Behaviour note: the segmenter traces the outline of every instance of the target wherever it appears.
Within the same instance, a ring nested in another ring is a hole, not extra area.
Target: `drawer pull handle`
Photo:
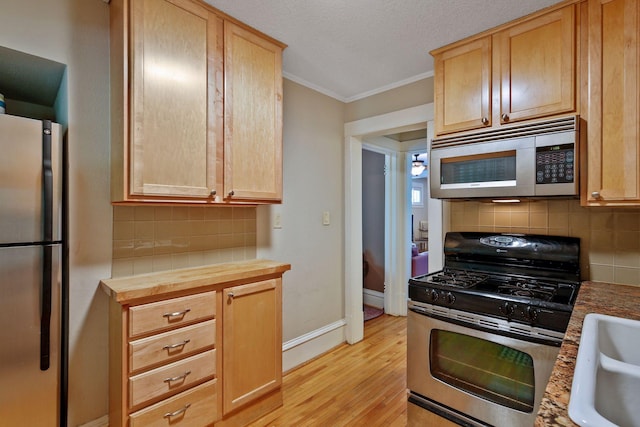
[[[183,380],[192,372],[190,371],[186,371],[184,374],[170,378],[167,378],[163,380],[163,382],[168,383],[174,382],[179,380]]]
[[[189,403],[182,408],[173,412],[171,412],[164,414],[164,418],[169,418],[177,416],[182,414],[192,405]]]
[[[170,313],[166,313],[161,316],[165,317],[169,319],[173,317],[181,317],[185,315],[187,313],[191,311],[190,309],[186,309],[184,310]]]
[[[183,347],[191,341],[188,339],[186,340],[183,341],[183,342],[170,345],[166,345],[161,348],[164,350],[171,350],[179,347]]]

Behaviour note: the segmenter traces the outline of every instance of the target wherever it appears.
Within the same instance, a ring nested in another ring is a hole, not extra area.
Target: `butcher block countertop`
[[[584,317],[590,313],[597,313],[633,319],[640,320],[640,287],[587,281],[582,283],[564,339],[549,382],[539,409],[535,425],[540,427],[545,426],[578,426],[569,419],[568,410],[571,388]]]
[[[100,282],[101,288],[112,298],[119,303],[124,304],[134,301],[165,294],[176,294],[188,291],[192,292],[200,288],[204,290],[217,287],[224,287],[237,284],[248,279],[276,277],[291,269],[291,265],[274,261],[260,259],[247,261],[217,264],[205,266],[158,272],[118,278],[105,279]]]

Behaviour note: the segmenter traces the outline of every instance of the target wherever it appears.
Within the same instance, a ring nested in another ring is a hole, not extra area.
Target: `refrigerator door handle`
[[[43,246],[43,262],[41,300],[40,350],[40,369],[44,371],[49,369],[50,361],[50,326],[52,306],[52,283],[53,279],[52,264],[52,253],[53,249],[50,243]],[[52,160],[51,137],[51,121],[43,119],[42,172],[43,204],[43,240],[51,243],[53,235],[53,179]]]
[[[43,246],[43,264],[41,306],[40,343],[40,369],[43,371],[48,370],[50,366],[50,326],[52,306],[52,282],[53,278],[52,265],[52,254],[53,248],[50,244]]]

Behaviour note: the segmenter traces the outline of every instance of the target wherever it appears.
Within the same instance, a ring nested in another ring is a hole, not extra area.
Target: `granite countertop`
[[[640,287],[587,281],[582,283],[562,345],[539,409],[535,424],[535,426],[577,426],[568,416],[568,407],[573,376],[584,317],[590,313],[597,313],[640,320]]]
[[[105,279],[100,282],[101,287],[111,298],[122,304],[141,299],[174,292],[188,291],[200,288],[205,288],[218,285],[225,286],[240,281],[261,277],[279,276],[291,269],[291,265],[274,261],[259,259],[255,260],[226,263],[197,267],[151,273],[125,277]]]

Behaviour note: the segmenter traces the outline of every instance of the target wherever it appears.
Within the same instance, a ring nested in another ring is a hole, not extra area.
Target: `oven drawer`
[[[422,427],[427,426],[450,427],[457,427],[459,424],[453,422],[433,412],[429,409],[427,409],[429,406],[426,400],[416,395],[410,394],[407,404],[407,427]]]
[[[130,415],[129,427],[201,427],[210,425],[218,418],[217,403],[217,380],[213,380],[203,384],[139,411]]]
[[[149,337],[133,341],[129,344],[130,372],[134,372],[147,367],[163,363],[168,363],[188,355],[215,345],[216,339],[216,320],[211,320],[199,323]]]
[[[130,407],[133,408],[141,405],[158,398],[179,392],[216,374],[216,350],[210,350],[206,352],[134,376],[129,379],[130,401]]]

